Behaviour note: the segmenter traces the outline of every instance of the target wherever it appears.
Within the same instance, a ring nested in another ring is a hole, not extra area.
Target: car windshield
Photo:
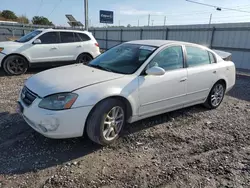
[[[36,30],[34,31],[33,31],[24,36],[17,40],[15,41],[17,42],[21,42],[22,43],[27,42],[34,38],[34,37],[38,35],[43,31]]]
[[[96,58],[90,62],[88,66],[94,67],[108,71],[124,74],[131,74],[135,72],[147,59],[156,49],[158,47],[144,45],[136,44],[135,44],[126,43],[122,44],[112,48]]]

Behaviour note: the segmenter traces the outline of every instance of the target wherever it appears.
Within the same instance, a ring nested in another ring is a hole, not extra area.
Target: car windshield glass
[[[152,46],[143,45],[137,44],[133,44],[125,43],[120,45],[119,45],[107,51],[93,60],[89,63],[89,66],[96,67],[103,67],[103,70],[109,70],[113,72],[124,74],[131,74],[135,72],[147,59],[156,49],[156,47]]]
[[[22,43],[27,42],[34,38],[34,37],[38,35],[43,31],[36,30],[34,31],[33,31],[24,36],[17,40],[15,41],[17,42],[21,42]]]

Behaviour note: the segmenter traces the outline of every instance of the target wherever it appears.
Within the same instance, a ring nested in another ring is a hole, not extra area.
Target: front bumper
[[[53,111],[40,108],[38,106],[41,100],[40,98],[35,99],[33,103],[29,106],[26,106],[19,97],[18,102],[22,105],[23,109],[22,115],[25,121],[35,130],[41,134],[47,137],[52,138],[69,138],[78,137],[82,136],[86,120],[88,115],[92,108],[92,106],[82,107],[65,110],[57,111]]]
[[[2,62],[4,58],[6,55],[2,53],[0,53],[0,67],[2,67],[2,63],[4,62]]]

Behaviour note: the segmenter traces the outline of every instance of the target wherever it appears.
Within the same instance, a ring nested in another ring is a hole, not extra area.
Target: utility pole
[[[210,25],[212,21],[212,13],[210,14],[209,25]]]
[[[89,19],[88,26],[91,27],[91,19]]]
[[[120,28],[120,19],[118,23],[118,24]]]
[[[152,20],[152,25],[153,27],[154,20]]]
[[[166,16],[164,16],[164,27],[166,24]]]
[[[150,13],[148,16],[148,26],[150,26]]]
[[[84,6],[85,20],[85,30],[88,30],[88,0],[84,0]]]
[[[138,28],[139,26],[139,19],[138,21]]]

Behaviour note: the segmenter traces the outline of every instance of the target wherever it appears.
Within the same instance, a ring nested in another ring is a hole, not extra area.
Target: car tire
[[[216,83],[215,83],[210,92],[205,103],[204,102],[204,106],[208,108],[209,109],[214,109],[218,108],[223,100],[225,93],[225,88],[226,88],[224,83],[220,81]]]
[[[86,53],[84,53],[80,54],[77,58],[76,63],[81,63],[85,65],[86,65],[94,58],[92,56]]]
[[[27,71],[28,67],[28,62],[24,57],[17,55],[11,55],[7,57],[3,62],[3,68],[6,74],[7,73],[9,75],[19,75],[23,74]]]
[[[89,138],[94,142],[101,145],[107,145],[113,143],[119,136],[126,122],[126,111],[123,103],[119,100],[110,98],[100,102],[97,105],[92,111],[87,120],[86,126],[86,131]],[[112,116],[113,114],[114,112],[114,116]]]

